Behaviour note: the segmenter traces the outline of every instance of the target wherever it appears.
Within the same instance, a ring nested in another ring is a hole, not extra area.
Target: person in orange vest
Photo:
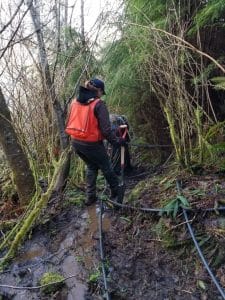
[[[85,204],[90,205],[97,200],[96,187],[96,183],[98,172],[98,170],[101,170],[111,190],[111,199],[118,202],[119,196],[119,181],[113,169],[103,142],[104,138],[105,139],[112,144],[117,146],[126,144],[125,139],[116,136],[112,130],[109,118],[109,113],[105,103],[101,100],[101,96],[105,94],[105,86],[102,80],[95,78],[85,83],[85,87],[81,86],[79,88],[79,95],[71,104],[65,131],[71,136],[72,146],[75,151],[86,164],[87,168],[86,176],[87,198]]]

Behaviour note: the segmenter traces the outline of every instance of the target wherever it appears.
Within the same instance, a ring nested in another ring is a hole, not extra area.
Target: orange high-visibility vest
[[[94,111],[96,104],[101,100],[99,99],[95,99],[88,104],[84,104],[86,105],[80,103],[75,99],[72,103],[70,109],[70,111],[65,131],[68,134],[73,138],[79,140],[90,142],[94,142],[101,141],[104,139],[101,133],[98,122],[97,118],[95,116]]]

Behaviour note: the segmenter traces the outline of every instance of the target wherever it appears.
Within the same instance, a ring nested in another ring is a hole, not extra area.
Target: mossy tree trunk
[[[2,147],[10,167],[13,173],[14,180],[21,205],[27,204],[32,197],[34,193],[35,189],[35,181],[33,175],[31,171],[27,157],[19,143],[17,136],[12,124],[12,121],[9,109],[7,105],[3,93],[0,87],[0,143]]]

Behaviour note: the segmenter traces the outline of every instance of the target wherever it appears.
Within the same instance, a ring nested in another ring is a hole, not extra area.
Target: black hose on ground
[[[190,234],[194,243],[194,244],[201,259],[203,264],[208,272],[212,280],[216,286],[218,290],[223,298],[224,300],[225,298],[225,292],[223,288],[220,285],[218,281],[211,270],[206,260],[205,259],[203,254],[196,239],[192,228],[190,224],[190,220],[188,218],[186,210],[183,207],[183,213],[185,220],[187,226]]]
[[[224,300],[225,298],[225,293],[223,289],[218,282],[218,281],[212,272],[202,253],[197,241],[194,235],[194,233],[190,224],[190,222],[187,216],[187,211],[188,210],[183,208],[182,207],[184,217],[190,234],[194,243],[195,246],[201,259],[211,278]],[[115,206],[128,209],[137,210],[145,212],[162,212],[163,210],[164,209],[148,208],[138,208],[122,204],[120,204],[110,200],[106,200]],[[213,211],[216,209],[210,208],[208,209],[204,209],[202,210],[206,212]],[[219,207],[221,208],[217,208],[217,210],[225,210],[225,207]],[[196,211],[192,209],[188,209],[190,211]]]
[[[111,298],[108,290],[108,286],[106,273],[105,264],[105,259],[103,245],[102,225],[103,209],[103,203],[101,199],[100,205],[99,222],[99,243],[100,253],[101,265],[103,278],[104,286],[105,293],[104,296],[107,300],[110,300]]]
[[[202,261],[212,279],[223,298],[225,300],[225,294],[223,290],[209,267],[202,253],[197,241],[195,237],[189,220],[187,216],[187,211],[195,212],[199,212],[204,211],[204,212],[219,211],[225,211],[225,205],[224,207],[200,209],[182,208],[186,223],[188,227],[189,231],[197,250]],[[108,290],[107,280],[105,267],[104,262],[105,261],[104,256],[103,246],[102,227],[103,204],[102,198],[100,204],[99,227],[99,231],[100,251],[102,270],[102,272],[104,283],[105,294],[107,298],[105,299],[110,300],[110,296]],[[119,203],[108,199],[105,201],[111,204],[112,204],[114,208],[120,208],[130,210],[139,211],[147,213],[162,213],[166,211],[162,208],[156,208],[140,207],[136,207]],[[179,195],[181,195],[181,188],[179,183],[178,181],[176,182]],[[173,210],[172,208],[171,211]]]
[[[165,145],[155,144],[139,143],[131,143],[133,142],[127,144],[133,147],[142,148],[170,148],[174,146],[172,145]]]
[[[182,209],[186,224],[192,239],[199,255],[202,262],[206,269],[212,280],[216,286],[223,299],[225,299],[225,292],[224,290],[219,283],[217,279],[214,275],[207,262],[202,252],[194,234],[194,232],[190,223],[190,221],[187,215],[187,212],[185,208],[182,208]],[[178,194],[181,195],[182,193],[180,182],[177,179],[176,183]]]
[[[105,201],[111,204],[115,207],[121,208],[129,210],[139,211],[146,212],[161,213],[166,212],[169,210],[164,211],[166,210],[162,208],[154,208],[142,207],[138,207],[122,204],[119,203],[111,200],[109,199],[108,199]],[[196,213],[200,212],[225,211],[225,206],[220,206],[222,207],[212,208],[202,208],[196,209],[190,208],[186,208],[186,211],[196,212]],[[173,208],[170,210],[173,211]]]

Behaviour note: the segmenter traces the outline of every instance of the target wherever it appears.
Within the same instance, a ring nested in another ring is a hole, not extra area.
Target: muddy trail
[[[199,259],[185,225],[181,213],[175,218],[165,215],[154,214],[131,211],[122,209],[116,210],[106,205],[103,217],[103,234],[105,258],[105,264],[110,295],[112,300],[171,299],[222,299]],[[20,248],[14,260],[0,276],[0,285],[27,287],[31,289],[15,289],[8,287],[0,287],[0,299],[44,299],[90,300],[104,299],[104,292],[99,251],[99,233],[98,229],[99,203],[87,207],[74,205],[74,202],[65,198],[63,203],[58,206],[50,216],[46,213],[41,224],[35,227],[29,237]],[[146,171],[142,169],[138,169],[126,179],[126,190],[125,203],[146,207],[161,207],[176,195],[174,173],[163,169]],[[196,213],[189,214],[200,244],[215,274],[225,288],[225,244],[224,240],[225,226],[225,219],[223,215]],[[221,201],[225,195],[224,176],[206,174],[199,176],[184,176],[183,185],[184,194],[189,200],[191,205],[195,207],[211,207]],[[40,285],[40,279],[48,272],[60,274],[65,278],[72,276],[64,281],[63,285],[50,292],[33,288]]]

